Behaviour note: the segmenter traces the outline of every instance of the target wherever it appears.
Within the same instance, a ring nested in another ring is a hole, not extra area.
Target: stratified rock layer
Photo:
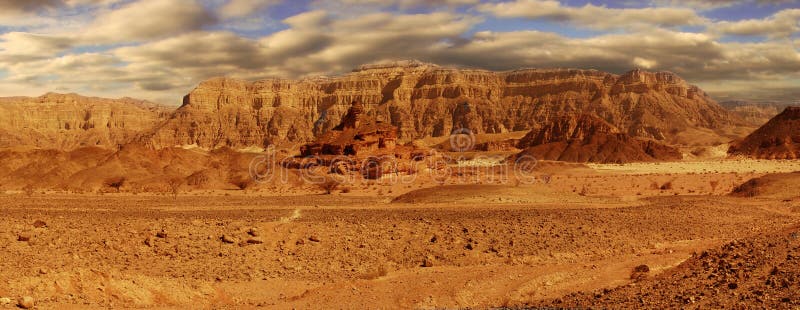
[[[113,99],[80,96],[75,94],[63,94],[49,93],[36,98],[24,97],[14,97],[0,98],[0,148],[17,147],[28,147],[48,149],[70,150],[82,147],[92,147],[115,148],[125,143],[142,131],[149,131],[160,122],[167,119],[171,111],[167,108],[144,101],[129,98]]]
[[[267,80],[251,82],[226,78],[217,78],[203,82],[187,96],[173,118],[152,132],[148,139],[153,146],[196,145],[207,148],[225,146],[241,148],[284,142],[307,142],[337,125],[353,101],[364,103],[367,116],[383,120],[398,127],[401,140],[449,135],[453,130],[465,128],[475,133],[500,133],[528,130],[535,126],[572,112],[595,114],[631,136],[668,141],[672,133],[691,128],[718,128],[735,122],[733,117],[698,88],[690,85],[676,75],[666,72],[653,73],[636,70],[620,75],[591,70],[554,69],[550,70],[533,69],[504,72],[444,68],[420,62],[378,66],[364,66],[349,74],[337,77],[324,77],[299,80]]]
[[[532,130],[520,140],[518,147],[525,149],[517,156],[530,156],[539,160],[553,160],[573,162],[616,163],[661,161],[668,160],[678,160],[683,157],[677,149],[652,140],[637,138],[621,132],[612,125],[594,116],[586,114],[563,116],[548,124]]]
[[[731,155],[737,155],[765,159],[796,159],[800,158],[800,107],[788,107],[780,114],[771,119],[771,120],[741,141],[733,144],[727,152]]]

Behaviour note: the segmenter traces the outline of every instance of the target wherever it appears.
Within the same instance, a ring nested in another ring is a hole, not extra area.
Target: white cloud
[[[118,9],[110,11],[97,17],[95,21],[87,27],[87,31],[82,38],[88,43],[105,43],[134,42],[151,39],[163,38],[200,29],[215,22],[214,16],[195,0],[142,0],[137,2],[132,2]]]
[[[501,18],[515,18],[542,19],[569,23],[596,29],[612,29],[648,26],[673,27],[677,26],[700,25],[706,22],[705,18],[698,15],[694,10],[686,8],[609,8],[590,4],[580,7],[564,6],[559,1],[547,0],[517,0],[512,2],[492,3],[479,5],[478,10],[489,13]]]
[[[776,13],[769,17],[762,19],[752,19],[737,21],[724,21],[718,22],[711,26],[710,30],[715,33],[726,35],[761,36],[765,36],[775,38],[783,38],[788,37],[795,33],[800,32],[800,9],[787,9]]]
[[[71,39],[65,37],[42,35],[20,32],[11,32],[0,35],[0,63],[7,62],[18,62],[51,57],[71,47],[73,43]]]
[[[219,9],[220,15],[224,18],[236,18],[248,16],[261,12],[267,8],[280,2],[280,0],[229,0]]]

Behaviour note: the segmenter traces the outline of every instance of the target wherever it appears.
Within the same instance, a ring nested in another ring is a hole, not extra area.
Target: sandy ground
[[[797,167],[797,162],[773,162],[769,164],[716,162],[693,165],[689,163],[567,169],[540,172],[551,176],[550,181],[531,184],[460,184],[456,179],[442,186],[422,179],[413,184],[366,184],[353,186],[350,193],[319,194],[316,188],[302,188],[278,195],[266,191],[184,192],[175,199],[167,195],[129,194],[35,194],[29,197],[18,193],[0,194],[0,308],[14,308],[19,297],[29,296],[41,309],[129,307],[181,308],[350,308],[482,308],[533,304],[572,293],[629,285],[633,268],[645,263],[652,277],[671,270],[695,254],[733,241],[776,231],[800,223],[800,199],[742,198],[725,196],[734,186],[784,167]],[[660,170],[671,165],[675,170]]]

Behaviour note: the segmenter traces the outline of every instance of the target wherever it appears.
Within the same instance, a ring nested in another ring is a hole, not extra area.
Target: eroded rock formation
[[[586,114],[564,116],[556,119],[550,123],[532,130],[520,140],[518,147],[524,149],[518,156],[531,156],[539,160],[553,160],[574,162],[615,163],[642,162],[672,160],[679,160],[683,157],[677,149],[649,139],[637,138],[622,132],[607,122],[592,115]]]
[[[728,152],[731,155],[735,155],[765,159],[796,159],[800,158],[800,107],[788,107],[781,113],[741,141],[732,144]]]
[[[632,136],[668,141],[673,133],[690,128],[718,128],[738,121],[703,92],[672,73],[634,70],[620,75],[591,70],[557,69],[534,69],[503,72],[447,68],[415,62],[405,62],[396,64],[364,66],[344,76],[311,78],[299,80],[265,80],[254,82],[225,78],[217,78],[203,82],[185,98],[182,106],[169,121],[152,132],[149,138],[153,146],[196,145],[207,148],[226,146],[238,148],[256,146],[260,147],[279,142],[308,142],[339,124],[353,100],[363,103],[366,116],[380,117],[398,128],[400,138],[407,139],[449,135],[455,129],[466,128],[477,134],[523,131],[573,112],[594,114]]]
[[[113,99],[80,96],[75,94],[63,94],[49,93],[36,98],[24,97],[14,97],[0,98],[0,148],[19,147],[28,147],[67,150],[83,147],[95,146],[106,148],[115,148],[125,143],[142,131],[149,130],[169,116],[171,109],[144,101],[129,98]]]
[[[397,128],[389,124],[373,119],[364,119],[363,114],[363,105],[357,102],[354,102],[346,115],[338,126],[322,135],[313,143],[306,145],[301,148],[301,156],[337,155],[356,156],[366,154],[374,154],[380,152],[392,152],[396,149],[397,135]]]

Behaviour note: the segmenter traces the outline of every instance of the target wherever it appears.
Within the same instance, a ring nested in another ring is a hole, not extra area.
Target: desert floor
[[[277,194],[268,190],[188,192],[176,196],[148,194],[88,194],[36,193],[31,196],[13,192],[0,195],[0,299],[0,308],[16,307],[18,298],[32,296],[37,308],[176,307],[244,308],[262,306],[269,308],[479,308],[526,305],[572,293],[630,285],[632,269],[643,264],[649,267],[648,277],[656,277],[702,251],[718,247],[730,241],[770,233],[800,224],[800,192],[777,198],[740,198],[727,195],[734,187],[752,178],[776,172],[800,170],[799,162],[714,161],[691,163],[589,166],[581,168],[551,168],[549,183],[496,184],[490,181],[464,182],[455,179],[442,185],[421,179],[412,184],[365,184],[352,186],[351,192],[324,195],[310,186]]]

